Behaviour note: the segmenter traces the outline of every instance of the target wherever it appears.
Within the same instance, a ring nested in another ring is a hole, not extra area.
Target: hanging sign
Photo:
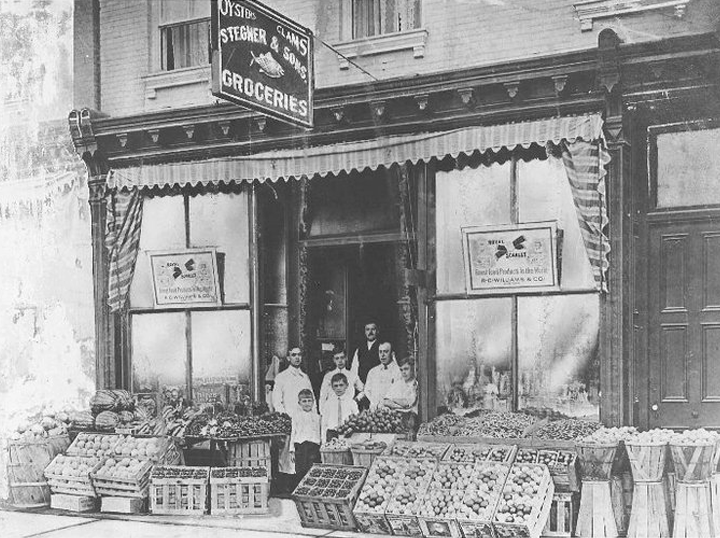
[[[212,94],[280,120],[306,127],[313,127],[313,37],[310,31],[271,9],[255,1],[239,0],[212,0],[211,22],[212,32]]]
[[[153,285],[155,306],[167,308],[172,307],[184,308],[190,306],[217,306],[221,304],[220,290],[217,266],[217,256],[215,248],[205,248],[176,251],[151,251],[147,253],[149,258]]]
[[[514,225],[462,227],[462,234],[467,294],[485,294],[559,289],[557,243],[557,227],[555,222],[544,222]]]

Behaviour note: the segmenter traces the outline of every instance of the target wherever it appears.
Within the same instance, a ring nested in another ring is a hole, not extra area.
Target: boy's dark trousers
[[[302,443],[295,443],[295,461],[296,479],[298,483],[315,463],[320,463],[321,459],[319,445],[310,441],[306,441]]]

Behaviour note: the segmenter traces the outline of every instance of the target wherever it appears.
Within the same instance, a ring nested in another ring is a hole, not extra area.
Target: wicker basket
[[[698,445],[687,445],[671,443],[670,446],[677,482],[682,483],[692,483],[703,482],[709,480],[713,472],[714,454],[716,447],[715,443],[711,443]]]
[[[605,445],[578,443],[576,447],[580,464],[581,476],[583,480],[596,481],[606,481],[610,480],[618,445],[614,444]]]

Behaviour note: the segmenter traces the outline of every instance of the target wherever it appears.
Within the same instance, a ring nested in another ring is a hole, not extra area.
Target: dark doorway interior
[[[332,368],[332,348],[337,345],[344,347],[350,359],[356,347],[364,341],[364,325],[370,321],[375,321],[380,329],[380,339],[394,342],[399,334],[397,327],[397,296],[394,248],[392,243],[372,243],[316,248],[312,249],[310,254],[309,327],[312,337],[312,348],[309,355],[313,363],[314,385],[319,386],[323,372]]]

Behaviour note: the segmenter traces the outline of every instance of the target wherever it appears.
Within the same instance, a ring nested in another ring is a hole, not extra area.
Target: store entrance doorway
[[[332,350],[334,346],[344,347],[350,360],[357,346],[364,341],[364,324],[374,320],[380,328],[380,338],[392,341],[396,336],[397,295],[396,290],[395,249],[393,243],[373,243],[311,248],[310,253],[310,300],[308,327],[313,338],[311,357],[316,360],[317,373],[321,373],[332,367]]]
[[[716,210],[656,211],[648,215],[650,256],[648,288],[649,292],[648,340],[649,346],[649,427],[685,428],[692,427],[720,427],[720,213]]]

